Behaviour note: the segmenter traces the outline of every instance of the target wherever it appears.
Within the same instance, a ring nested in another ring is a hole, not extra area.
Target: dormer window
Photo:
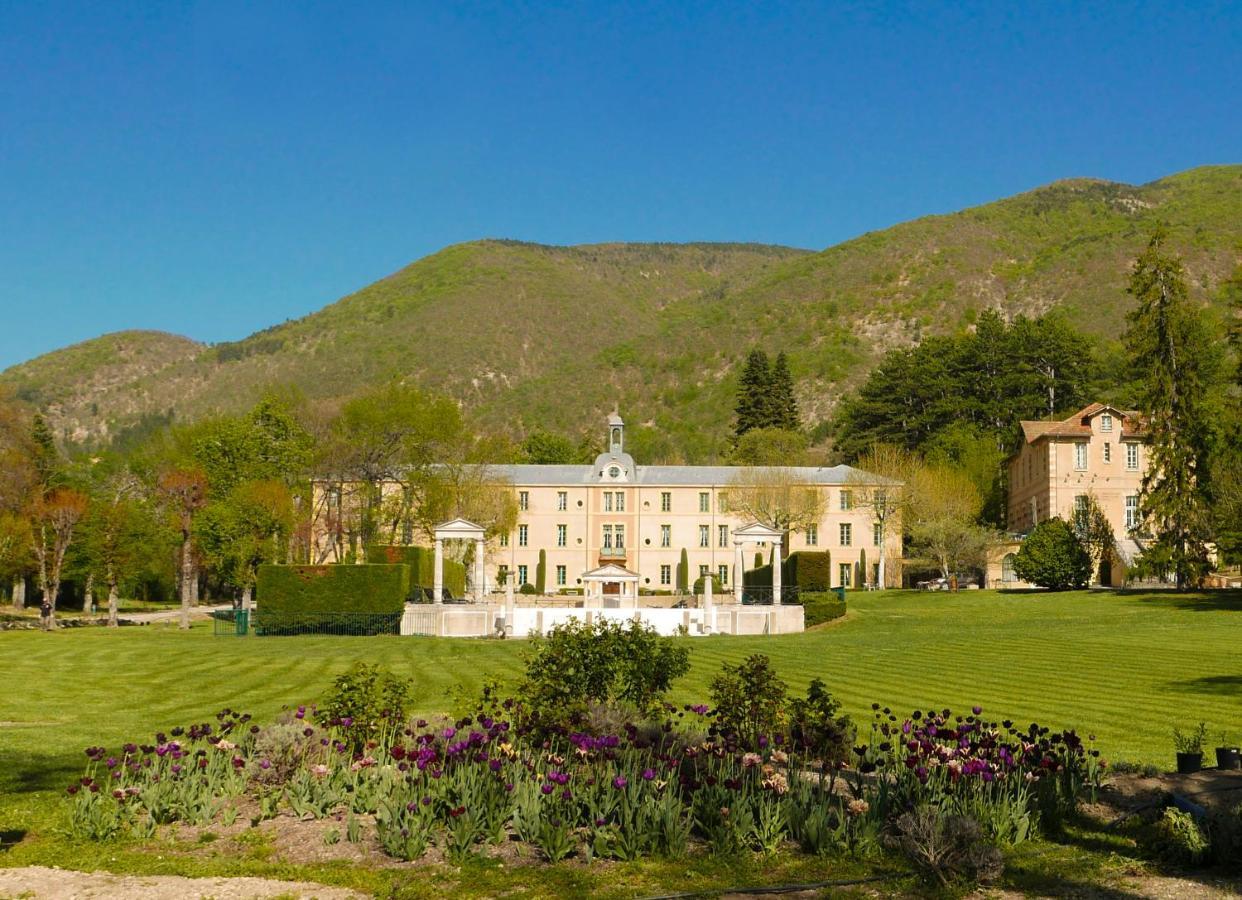
[[[608,477],[615,479],[619,478],[621,474],[621,469],[617,466],[611,466],[608,470]]]
[[[1111,432],[1113,429],[1113,416],[1109,413],[1103,413],[1100,417],[1100,430],[1103,432]]]

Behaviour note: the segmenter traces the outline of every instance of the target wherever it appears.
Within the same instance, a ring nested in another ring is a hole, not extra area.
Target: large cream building
[[[485,582],[490,591],[511,576],[516,585],[534,583],[541,549],[546,553],[546,592],[553,593],[583,588],[582,575],[603,565],[616,564],[638,575],[638,588],[643,591],[675,591],[682,549],[688,554],[688,583],[711,573],[730,591],[738,577],[733,531],[753,521],[728,508],[728,492],[746,469],[726,466],[640,466],[625,449],[623,420],[615,414],[608,419],[608,449],[590,465],[495,465],[488,472],[513,487],[519,511],[513,532],[488,541],[485,552]],[[857,469],[846,466],[793,468],[789,471],[824,498],[821,521],[789,536],[783,555],[802,550],[830,551],[832,586],[855,587],[855,567],[865,552],[867,567],[863,580],[875,583],[880,535],[869,512],[853,502],[865,483]],[[890,524],[886,545],[886,583],[900,584],[901,528]],[[772,547],[746,547],[745,568],[753,568],[756,549],[768,556]]]

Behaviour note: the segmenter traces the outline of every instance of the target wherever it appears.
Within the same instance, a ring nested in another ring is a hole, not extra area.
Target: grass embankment
[[[1171,763],[1170,727],[1207,721],[1211,736],[1242,723],[1242,677],[1236,661],[1242,638],[1242,594],[1068,593],[1051,595],[965,592],[957,595],[908,593],[851,594],[849,617],[819,630],[791,636],[688,638],[693,670],[676,685],[675,702],[706,700],[708,682],[723,662],[734,662],[753,652],[766,652],[793,689],[802,689],[812,677],[821,677],[865,728],[873,701],[903,712],[917,707],[982,705],[992,715],[1094,733],[1106,758]],[[523,642],[365,637],[215,638],[209,625],[182,634],[173,626],[0,634],[0,652],[9,689],[0,700],[0,844],[23,839],[0,856],[0,865],[37,862],[130,867],[142,856],[109,848],[70,844],[52,833],[62,822],[62,787],[81,770],[84,746],[147,739],[155,730],[207,719],[225,705],[268,719],[285,706],[316,699],[336,674],[358,660],[379,662],[411,678],[421,712],[450,710],[455,689],[474,693],[487,677],[512,682],[520,672]],[[294,873],[288,866],[264,869],[263,861],[224,860],[212,865],[194,861],[194,871]],[[187,864],[164,860],[138,866],[141,871],[184,871]],[[342,876],[295,867],[299,876],[342,883]],[[661,883],[660,866],[649,864],[643,877],[637,883]]]

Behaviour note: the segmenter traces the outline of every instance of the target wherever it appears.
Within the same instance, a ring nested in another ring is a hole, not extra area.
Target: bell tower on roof
[[[624,452],[624,423],[618,412],[615,410],[608,418],[608,446],[610,454],[620,454]]]

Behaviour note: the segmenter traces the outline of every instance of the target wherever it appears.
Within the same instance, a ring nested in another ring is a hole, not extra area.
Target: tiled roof
[[[734,482],[748,467],[720,466],[647,466],[637,465],[632,479],[617,484],[692,486],[727,485]],[[517,464],[488,466],[489,470],[517,485],[600,484],[599,473],[593,465],[543,465]],[[831,485],[847,484],[863,473],[849,466],[842,465],[830,467],[790,467],[789,471],[810,484]]]
[[[1119,433],[1123,436],[1140,436],[1146,433],[1139,412],[1134,410],[1123,410],[1101,403],[1094,403],[1085,407],[1064,420],[1054,421],[1038,421],[1024,420],[1020,422],[1025,441],[1030,444],[1043,437],[1073,437],[1088,436],[1092,433],[1089,420],[1099,413],[1107,410],[1116,414],[1120,421]]]

